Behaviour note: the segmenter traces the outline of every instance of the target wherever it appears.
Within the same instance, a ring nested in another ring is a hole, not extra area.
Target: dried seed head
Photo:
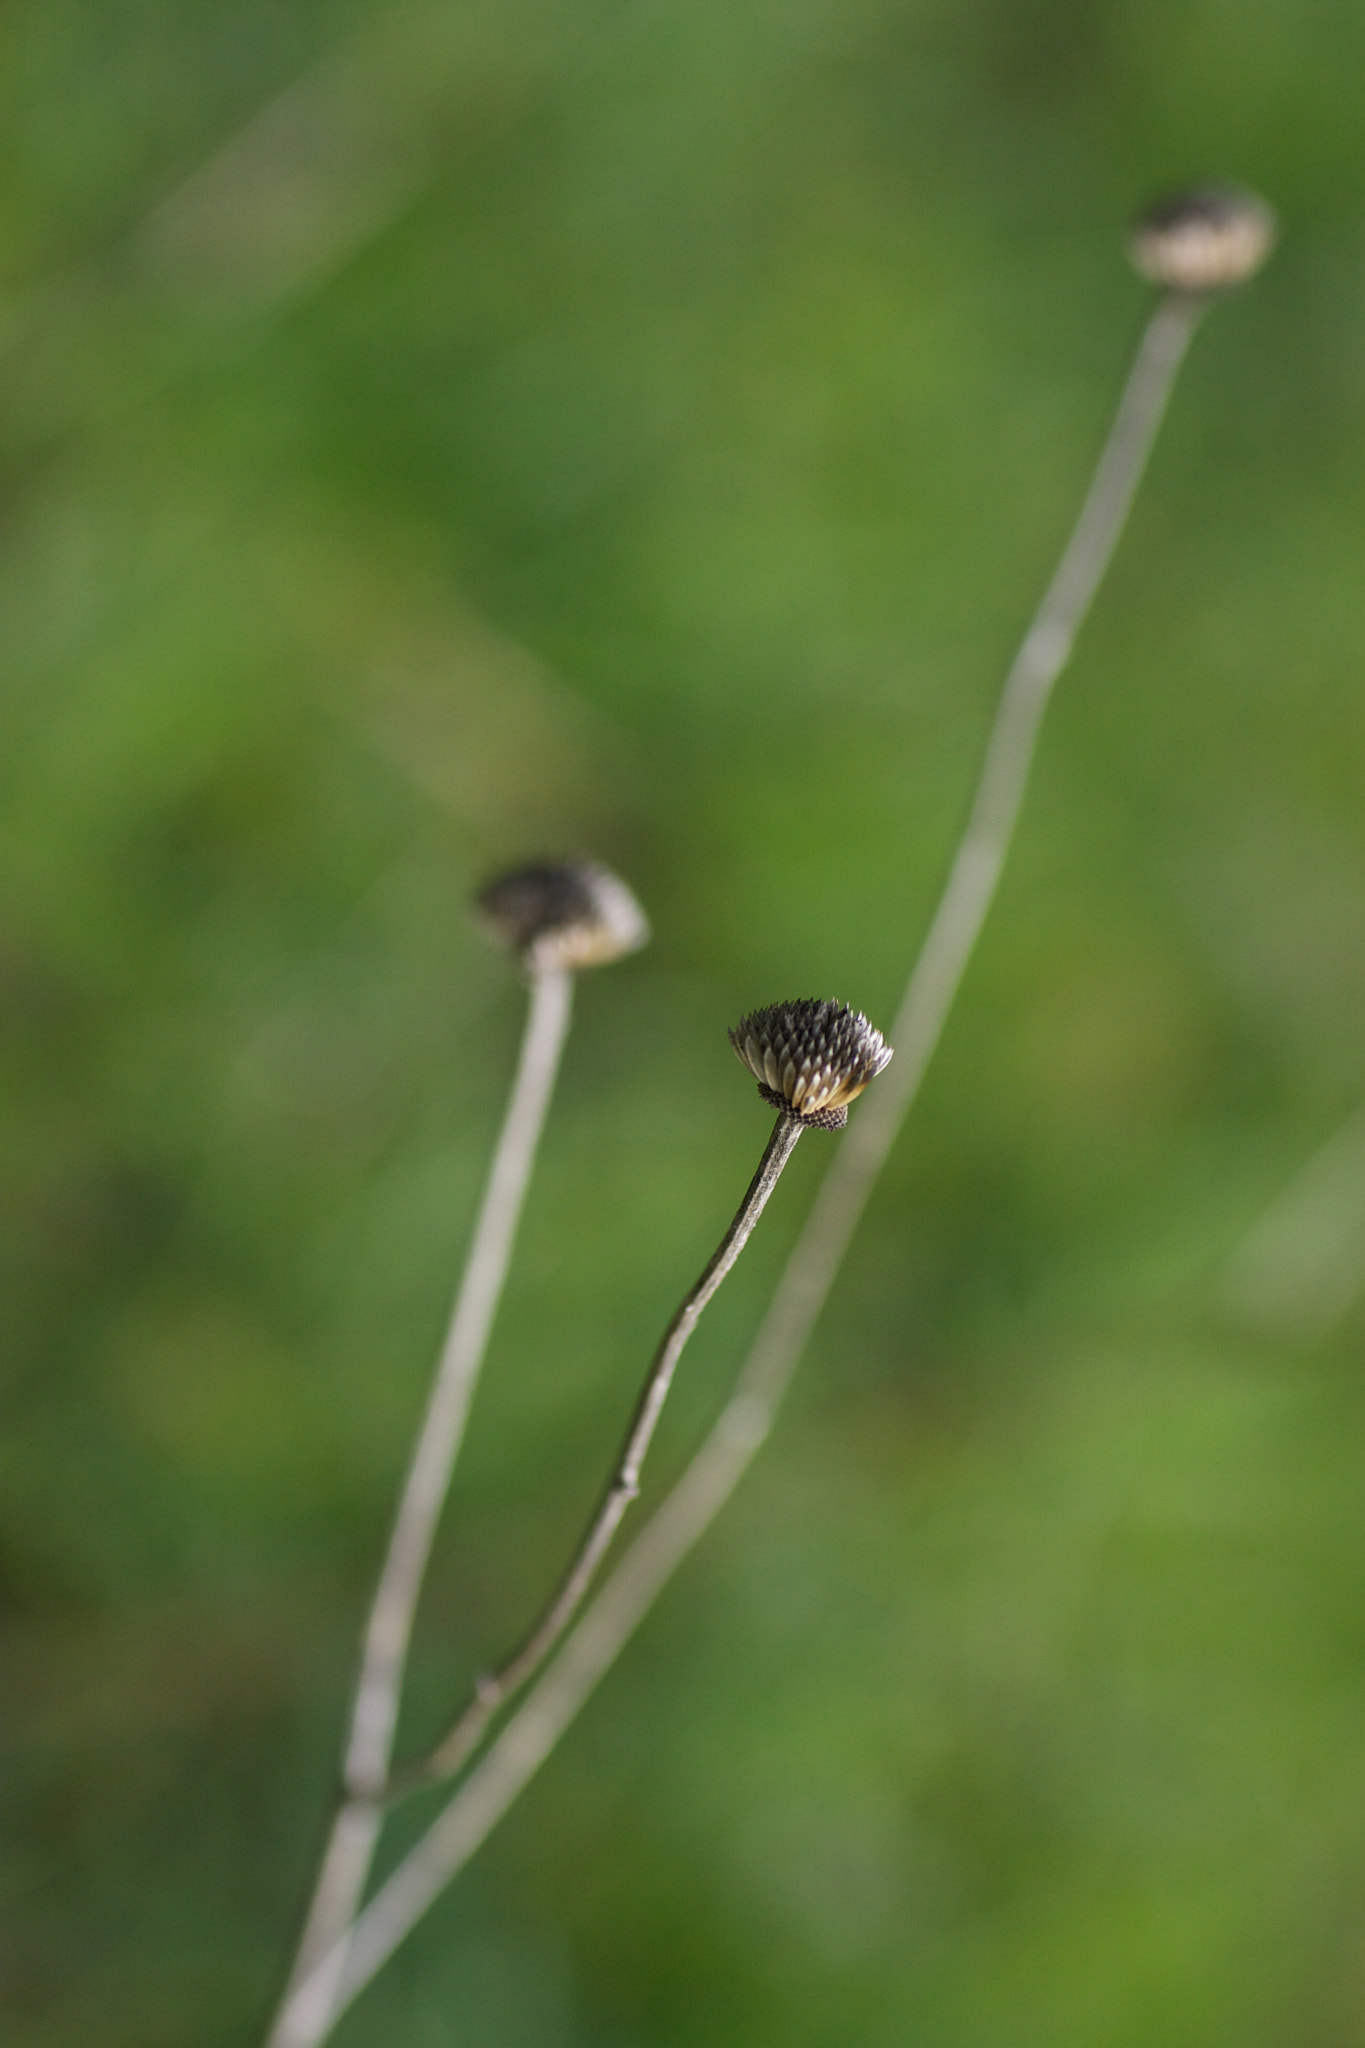
[[[744,1018],[728,1035],[738,1056],[754,1076],[764,1099],[807,1125],[828,1130],[841,1128],[847,1121],[847,1105],[887,1066],[893,1051],[863,1015],[834,1000],[804,999],[757,1010]]]
[[[1230,288],[1249,279],[1270,256],[1278,228],[1273,210],[1261,197],[1234,184],[1215,184],[1165,198],[1141,216],[1130,235],[1129,252],[1136,269],[1150,281],[1172,290],[1195,294]]]
[[[650,936],[648,920],[632,892],[614,873],[598,862],[586,860],[537,861],[491,879],[475,897],[475,910],[496,939],[518,953],[528,970],[577,970],[610,962],[643,946]]]

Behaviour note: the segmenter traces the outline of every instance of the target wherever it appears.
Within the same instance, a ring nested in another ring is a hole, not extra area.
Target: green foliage
[[[1236,1323],[1223,1304],[1228,1252],[1365,1091],[1365,702],[1360,687],[1365,311],[1359,8],[932,0],[240,7],[17,0],[3,29],[0,825],[0,1330],[9,1391],[0,1493],[9,1648],[10,2036],[16,2048],[225,2048],[257,2037],[316,1855],[358,1628],[513,1059],[521,995],[466,922],[469,888],[504,858],[580,846],[619,866],[655,918],[654,946],[580,988],[577,1027],[420,1628],[406,1738],[430,1737],[454,1693],[534,1612],[602,1477],[644,1359],[745,1184],[767,1121],[723,1035],[742,1010],[793,994],[841,995],[885,1027],[943,873],[1004,664],[1067,532],[1143,313],[1118,229],[1153,188],[1225,171],[1265,190],[1285,217],[1281,255],[1199,334],[1128,537],[1052,713],[1015,860],[927,1089],[871,1210],[783,1424],[752,1479],[522,1804],[339,2030],[343,2045],[1074,2048],[1347,2043],[1365,2032],[1365,1510],[1359,1307],[1326,1336]],[[676,1470],[726,1389],[828,1152],[809,1138],[687,1360],[647,1492]]]

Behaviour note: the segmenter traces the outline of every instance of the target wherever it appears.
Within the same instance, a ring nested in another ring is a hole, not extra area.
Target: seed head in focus
[[[835,1000],[803,999],[760,1009],[746,1016],[728,1033],[735,1052],[757,1080],[761,1096],[774,1107],[787,1112],[805,1125],[826,1130],[841,1129],[847,1121],[847,1106],[888,1065],[893,1052],[866,1017]]]
[[[1276,215],[1266,201],[1247,189],[1230,183],[1210,185],[1167,197],[1148,209],[1135,224],[1128,245],[1133,266],[1149,281],[1191,295],[1227,289],[1243,283],[1259,270],[1273,249],[1277,231]]]
[[[589,859],[535,861],[493,878],[478,891],[473,904],[482,923],[498,941],[517,953],[528,971],[574,971],[607,964],[643,946],[651,936],[647,918],[629,887],[607,867]]]

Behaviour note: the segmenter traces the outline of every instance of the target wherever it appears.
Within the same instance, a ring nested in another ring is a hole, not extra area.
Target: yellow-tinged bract
[[[1249,279],[1267,260],[1276,240],[1277,218],[1268,203],[1252,192],[1234,184],[1214,184],[1173,195],[1157,203],[1140,217],[1130,235],[1129,252],[1136,269],[1148,280],[1176,291],[1199,294],[1231,288]]]
[[[893,1052],[866,1017],[835,1000],[801,999],[754,1011],[728,1033],[735,1052],[757,1081],[762,1098],[804,1124],[823,1129],[839,1129],[847,1122],[847,1105],[887,1066]]]
[[[608,963],[645,945],[650,935],[648,920],[634,895],[620,878],[598,861],[577,859],[535,861],[491,879],[477,894],[474,907],[485,925],[499,941],[518,953],[530,971],[560,970],[572,972]]]

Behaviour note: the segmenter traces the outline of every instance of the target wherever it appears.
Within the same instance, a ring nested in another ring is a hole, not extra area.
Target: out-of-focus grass
[[[519,994],[464,919],[471,881],[518,852],[583,845],[622,866],[656,919],[651,952],[583,985],[575,1038],[422,1626],[408,1729],[413,1741],[534,1609],[602,1474],[643,1357],[742,1186],[763,1120],[722,1035],[742,1008],[792,992],[841,993],[885,1023],[946,861],[1003,663],[1065,533],[1142,311],[1115,244],[1132,203],[1174,178],[1227,170],[1265,188],[1286,217],[1276,264],[1200,334],[1125,546],[1050,723],[1015,862],[942,1052],[766,1459],[539,1783],[338,2035],[343,2042],[865,2044],[1347,2043],[1365,2031],[1365,1530],[1358,1308],[1321,1339],[1223,1317],[1228,1253],[1365,1092],[1365,701],[1360,684],[1365,320],[1359,10],[806,0],[783,6],[59,7],[21,0],[4,25],[0,824],[5,1583],[9,1601],[10,2031],[17,2048],[247,2042],[261,2023],[316,1850],[358,1624],[513,1054]],[[812,1138],[688,1360],[653,1484],[678,1467],[739,1358],[823,1161]]]

